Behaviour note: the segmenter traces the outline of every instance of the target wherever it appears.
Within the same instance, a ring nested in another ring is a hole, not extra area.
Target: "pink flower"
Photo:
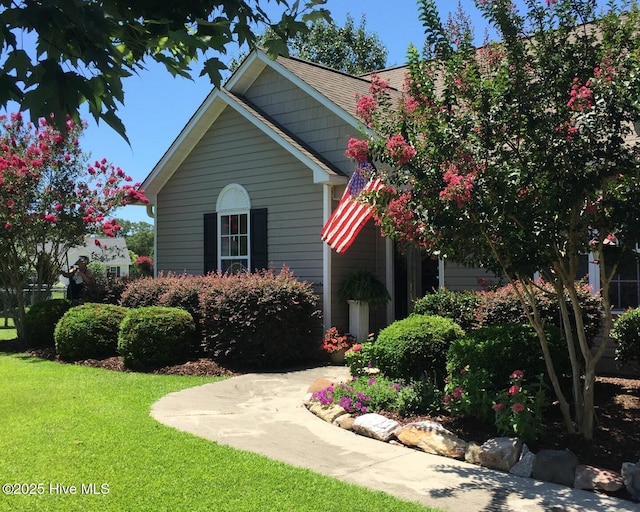
[[[501,411],[504,407],[504,404],[500,403],[497,403],[492,406],[492,409],[497,412]]]
[[[463,388],[459,387],[456,387],[453,391],[453,397],[456,399],[460,399],[463,394]]]
[[[361,140],[353,138],[349,138],[348,145],[346,152],[345,150],[345,155],[359,163],[363,163],[368,161],[369,148],[367,140]]]
[[[516,370],[510,375],[510,379],[522,379],[524,376],[524,372],[521,370]]]
[[[465,175],[460,173],[459,169],[452,162],[444,173],[443,177],[446,184],[445,188],[441,190],[439,196],[444,200],[451,201],[455,201],[458,208],[462,208],[464,204],[471,200],[471,193],[473,189],[474,177],[474,173],[469,173]]]
[[[517,385],[512,385],[509,389],[509,394],[513,396],[519,393],[521,388]]]
[[[513,404],[511,408],[512,408],[513,412],[518,413],[523,412],[525,409],[524,405],[522,403],[516,402],[518,403]]]
[[[448,394],[445,395],[443,400],[444,404],[448,404],[450,402],[451,398],[452,397]]]
[[[372,77],[369,89],[372,94],[377,95],[381,93],[386,91],[389,87],[387,82],[382,79],[375,73]]]
[[[371,125],[372,121],[373,115],[378,106],[378,102],[373,98],[369,96],[362,96],[356,95],[357,104],[356,107],[356,114],[363,119],[366,125]]]
[[[353,345],[349,350],[348,352],[358,352],[362,350],[362,345],[358,343],[358,344]]]
[[[407,142],[401,134],[397,134],[390,137],[386,142],[386,146],[389,156],[396,161],[399,165],[403,165],[410,161],[417,153],[415,149],[409,144]]]

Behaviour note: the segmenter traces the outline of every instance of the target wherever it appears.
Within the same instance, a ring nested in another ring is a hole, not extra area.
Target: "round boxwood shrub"
[[[36,347],[49,347],[53,348],[55,344],[54,337],[54,331],[57,323],[72,306],[71,301],[66,299],[52,299],[37,303],[30,307],[25,316],[25,323],[24,327],[26,340],[29,346]]]
[[[522,370],[527,379],[533,379],[540,374],[546,374],[546,368],[538,337],[533,327],[528,324],[490,325],[468,333],[465,337],[455,340],[449,348],[447,355],[447,373],[455,376],[468,366],[471,371],[485,371],[492,391],[500,391],[509,387],[509,376],[515,370]],[[570,371],[570,365],[566,343],[561,331],[554,326],[549,325],[545,329],[549,346],[557,373],[561,375]]]
[[[419,314],[434,315],[452,319],[462,327],[466,332],[474,328],[476,324],[475,315],[475,310],[480,302],[480,295],[473,291],[450,291],[443,288],[432,293],[428,294],[414,302],[414,313]]]
[[[127,311],[125,307],[109,304],[88,303],[69,309],[60,320],[56,326],[54,334],[56,351],[62,360],[75,360],[95,358],[99,359],[117,355],[117,343],[120,324]]]
[[[636,308],[627,310],[616,319],[611,334],[611,338],[616,341],[615,360],[621,365],[640,362],[640,308]]]
[[[118,352],[122,355],[125,365],[134,368],[154,367],[183,361],[188,356],[195,332],[195,324],[192,316],[186,311],[178,308],[157,306],[148,306],[129,310],[122,321],[118,338]]]
[[[465,335],[463,329],[452,320],[436,316],[414,314],[405,319],[393,323],[381,331],[376,339],[374,347],[376,363],[383,374],[390,378],[413,380],[422,378],[425,373],[437,383],[442,383],[446,374],[446,354],[450,344]]]

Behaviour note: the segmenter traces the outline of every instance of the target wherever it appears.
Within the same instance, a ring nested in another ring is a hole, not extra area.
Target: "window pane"
[[[221,219],[221,235],[228,235],[229,233],[229,228],[230,224],[229,220],[229,216],[222,216]]]
[[[230,255],[229,242],[229,238],[227,237],[222,237],[221,242],[221,256],[228,256]]]
[[[238,250],[238,237],[233,235],[230,239],[230,254],[231,256],[235,256],[239,255]]]
[[[244,236],[240,237],[240,246],[239,251],[240,249],[239,255],[245,256],[248,255],[248,238],[247,236]]]
[[[240,216],[240,233],[243,234],[248,234],[248,224],[247,222],[248,218],[248,214],[244,214]]]
[[[245,259],[230,259],[222,261],[222,271],[230,273],[237,273],[242,271],[247,268],[248,261]]]
[[[234,215],[232,216],[231,217],[231,224],[230,233],[233,234],[237,234],[239,231],[239,217],[238,215]]]
[[[621,280],[630,280],[635,281],[638,279],[637,272],[637,263],[634,259],[633,261],[628,261],[623,264],[619,266],[619,274]]]
[[[620,284],[620,306],[617,306],[616,309],[625,309],[638,306],[638,282],[629,283],[631,282],[624,282]]]
[[[611,305],[613,309],[621,309],[620,303],[619,290],[619,286],[618,282],[611,281],[609,288],[609,300]]]
[[[589,273],[589,255],[585,254],[579,256],[579,262],[576,277],[579,280],[585,279],[587,283],[589,280],[588,271]]]

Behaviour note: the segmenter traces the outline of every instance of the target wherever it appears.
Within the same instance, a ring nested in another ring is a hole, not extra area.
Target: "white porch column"
[[[323,242],[323,276],[322,280],[323,302],[323,321],[326,330],[332,325],[331,304],[332,274],[332,258],[331,249],[327,244]],[[323,184],[323,227],[330,217],[332,210],[332,202],[333,186],[329,184]]]

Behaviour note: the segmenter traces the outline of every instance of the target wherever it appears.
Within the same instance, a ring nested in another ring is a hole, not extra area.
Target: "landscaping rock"
[[[556,483],[572,487],[575,479],[575,471],[579,462],[577,456],[569,450],[542,450],[537,453],[533,466],[532,473],[533,478],[544,481]]]
[[[524,444],[522,449],[522,453],[519,460],[509,471],[510,474],[521,477],[530,478],[532,474],[533,466],[536,457],[534,453],[529,450],[528,446]]]
[[[346,430],[353,430],[353,424],[355,420],[355,419],[351,414],[347,414],[337,418],[336,422],[339,427]]]
[[[310,385],[307,391],[308,393],[312,394],[325,389],[332,386],[336,386],[334,381],[324,378],[318,378]]]
[[[482,445],[479,454],[480,464],[486,468],[507,472],[519,461],[522,451],[523,442],[517,438],[512,438],[503,437],[490,439]]]
[[[392,438],[399,424],[394,420],[389,419],[379,414],[373,413],[369,413],[358,417],[354,420],[353,427],[353,431],[359,434],[386,442]]]
[[[480,459],[479,455],[481,450],[481,446],[475,442],[471,441],[473,442],[468,443],[467,449],[465,453],[465,461],[469,463],[479,465],[480,463]]]
[[[622,463],[621,474],[626,488],[634,500],[640,500],[640,462],[638,463]]]
[[[575,474],[574,487],[578,489],[595,490],[607,492],[615,492],[624,487],[624,481],[620,474],[609,470],[602,469],[588,465],[578,465]]]
[[[443,427],[440,423],[429,421],[422,421],[420,422],[410,423],[398,429],[395,434],[399,441],[407,446],[416,447],[428,453],[459,459],[463,459],[467,450],[468,443]]]
[[[343,407],[335,404],[326,405],[322,405],[318,402],[312,402],[309,407],[310,411],[325,421],[332,423],[338,418],[348,413]]]

